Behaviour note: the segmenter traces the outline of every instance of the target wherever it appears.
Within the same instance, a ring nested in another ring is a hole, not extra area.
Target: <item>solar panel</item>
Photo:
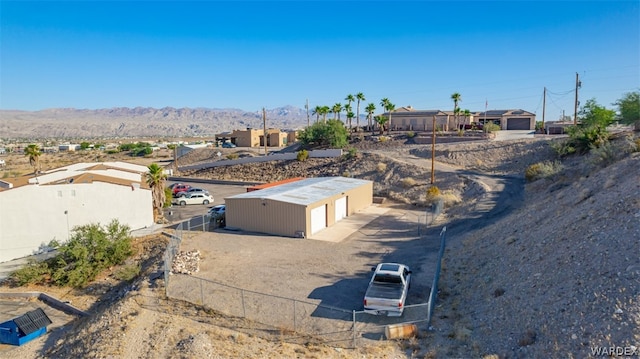
[[[24,335],[28,335],[38,330],[43,327],[52,323],[52,322],[46,314],[41,308],[39,308],[16,318],[13,320],[18,327],[18,328]]]

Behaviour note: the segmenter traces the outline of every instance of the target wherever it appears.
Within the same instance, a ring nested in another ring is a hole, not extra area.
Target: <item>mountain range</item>
[[[0,138],[5,140],[16,139],[41,139],[45,138],[68,139],[147,137],[177,138],[186,137],[209,137],[219,133],[250,128],[263,128],[263,111],[250,112],[239,109],[184,108],[165,107],[160,109],[145,107],[117,107],[115,108],[88,110],[90,109],[58,108],[36,111],[0,110]],[[290,106],[286,106],[265,110],[267,127],[285,130],[302,129],[307,125],[307,114],[306,110]],[[311,123],[315,121],[315,116],[310,116]]]

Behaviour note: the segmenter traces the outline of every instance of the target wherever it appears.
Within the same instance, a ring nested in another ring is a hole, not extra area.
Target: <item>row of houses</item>
[[[484,124],[491,123],[498,125],[501,130],[531,130],[535,129],[536,118],[535,114],[521,109],[501,110],[492,110],[480,112],[472,112],[468,115],[460,114],[456,116],[453,111],[429,110],[417,110],[410,106],[407,106],[396,109],[391,112],[387,112],[381,115],[391,119],[388,125],[391,130],[406,130],[429,131],[433,130],[434,117],[436,128],[445,131],[457,130],[462,125]]]
[[[54,240],[63,243],[69,240],[75,227],[97,223],[105,225],[115,219],[132,230],[147,228],[154,225],[151,190],[145,180],[148,167],[122,162],[100,162],[96,163],[78,163],[54,169],[35,175],[0,179],[0,263],[48,250],[47,244]],[[274,186],[260,186],[239,195],[225,198],[227,226],[245,231],[292,237],[307,237],[315,234],[372,204],[373,182],[359,179],[340,177],[324,177],[320,178],[296,178]]]
[[[234,130],[231,132],[224,132],[215,136],[215,140],[220,143],[228,142],[240,147],[261,147],[265,146],[265,137],[266,139],[266,146],[271,147],[284,147],[295,142],[296,143],[298,131],[282,131],[279,129],[271,128],[266,130],[266,137],[265,134],[265,130],[261,129],[248,128],[244,130]]]

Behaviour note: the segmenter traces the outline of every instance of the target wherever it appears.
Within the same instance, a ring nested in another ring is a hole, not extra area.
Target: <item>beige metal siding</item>
[[[226,210],[226,223],[228,227],[237,228],[247,231],[252,231],[292,237],[296,236],[296,231],[304,231],[308,233],[306,226],[305,210],[304,206],[294,204],[275,201],[267,199],[263,200],[258,198],[225,198]]]
[[[325,204],[327,205],[327,227],[328,227],[336,223],[335,219],[336,207],[336,201],[343,197],[347,197],[347,215],[350,216],[358,211],[368,207],[373,204],[372,192],[373,186],[373,182],[370,182],[361,186],[344,192],[344,194],[337,194],[312,204],[307,207],[305,215],[306,217],[306,233],[311,233],[311,225],[310,221],[312,209]]]

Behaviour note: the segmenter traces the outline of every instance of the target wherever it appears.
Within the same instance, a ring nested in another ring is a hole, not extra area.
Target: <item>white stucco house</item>
[[[0,262],[24,257],[38,252],[39,248],[54,239],[60,242],[67,241],[74,227],[94,223],[105,225],[116,219],[122,224],[128,225],[132,230],[144,228],[153,225],[152,195],[144,177],[148,167],[122,162],[102,162],[100,163],[79,163],[40,173],[36,176],[31,175],[27,176],[0,180]]]

